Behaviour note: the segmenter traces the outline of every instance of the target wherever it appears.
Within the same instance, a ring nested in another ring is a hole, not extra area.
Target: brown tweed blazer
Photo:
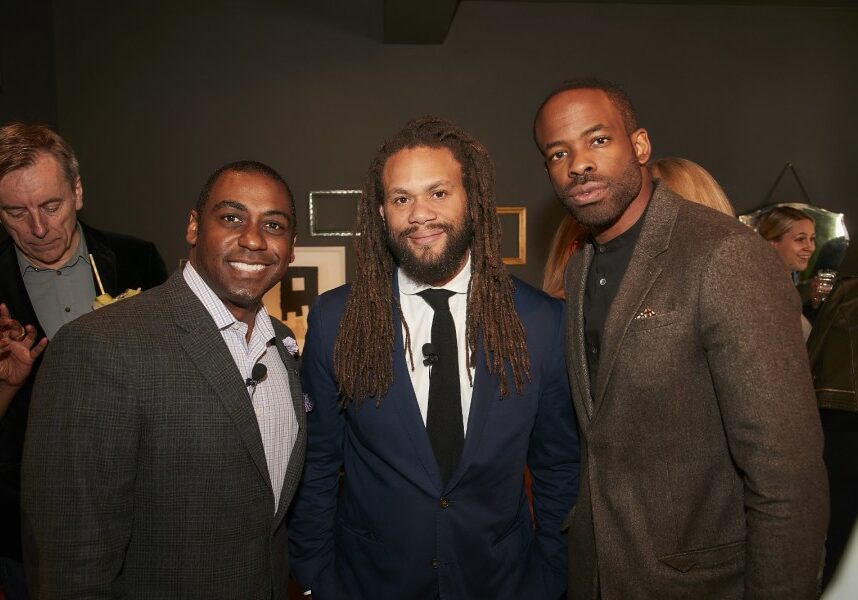
[[[567,363],[581,432],[582,468],[578,503],[569,516],[570,565],[569,598],[576,599],[630,600],[771,598],[797,600],[813,598],[828,516],[827,483],[822,460],[822,437],[799,321],[799,300],[776,254],[760,237],[737,221],[676,196],[657,184],[633,256],[605,323],[596,390],[590,391],[584,350],[582,304],[592,245],[573,255],[566,272],[567,322]]]
[[[300,427],[276,513],[260,432],[244,381],[209,314],[177,272],[162,286],[87,315],[63,327],[49,346],[34,389],[23,460],[22,503],[25,559],[33,598],[127,598],[286,599],[289,567],[284,517],[299,480],[305,453],[306,419],[296,362],[281,344],[289,329],[274,320],[278,351],[289,373],[292,399]]]

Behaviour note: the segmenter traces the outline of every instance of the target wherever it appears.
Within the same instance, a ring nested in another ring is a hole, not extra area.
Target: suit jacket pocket
[[[355,540],[371,544],[382,545],[383,544],[377,535],[373,532],[366,529],[356,527],[341,521],[339,524],[339,531],[340,535],[355,539]]]
[[[632,333],[640,331],[645,331],[667,326],[683,320],[686,315],[682,311],[674,309],[661,313],[656,313],[651,316],[643,316],[644,311],[649,309],[642,308],[633,319],[629,325],[627,332]]]
[[[683,573],[687,572],[694,568],[701,568],[714,567],[723,564],[744,553],[745,541],[740,541],[703,549],[666,555],[658,558],[659,561]]]

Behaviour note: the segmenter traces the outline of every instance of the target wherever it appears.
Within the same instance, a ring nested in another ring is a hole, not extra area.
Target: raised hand
[[[43,338],[36,343],[36,329],[31,325],[23,326],[10,316],[8,309],[5,304],[0,303],[0,382],[7,386],[16,387],[22,385],[31,372],[33,363],[43,351],[47,344],[47,338]]]

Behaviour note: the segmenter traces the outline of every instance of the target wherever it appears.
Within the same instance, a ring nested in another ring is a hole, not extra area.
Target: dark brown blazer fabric
[[[258,424],[243,379],[209,314],[177,271],[165,285],[84,316],[63,328],[49,346],[34,389],[21,478],[25,560],[33,598],[199,598],[286,599],[289,567],[284,517],[300,477],[305,451],[306,420],[296,361],[282,346],[289,329],[274,319],[278,350],[290,376],[292,399],[300,427],[276,513]]]
[[[566,273],[567,321],[567,363],[581,432],[582,472],[578,503],[568,518],[570,547],[569,598],[614,600],[645,599],[813,599],[828,515],[821,431],[799,323],[800,301],[774,252],[758,235],[737,221],[676,196],[657,184],[638,242],[606,321],[597,384],[591,399],[584,351],[582,305],[586,275],[593,253],[590,245],[572,256]]]

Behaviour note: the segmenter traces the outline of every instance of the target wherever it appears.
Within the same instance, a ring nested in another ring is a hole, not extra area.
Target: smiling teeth
[[[246,271],[260,271],[264,269],[266,265],[260,264],[251,264],[240,262],[229,262],[230,266],[239,270]]]

